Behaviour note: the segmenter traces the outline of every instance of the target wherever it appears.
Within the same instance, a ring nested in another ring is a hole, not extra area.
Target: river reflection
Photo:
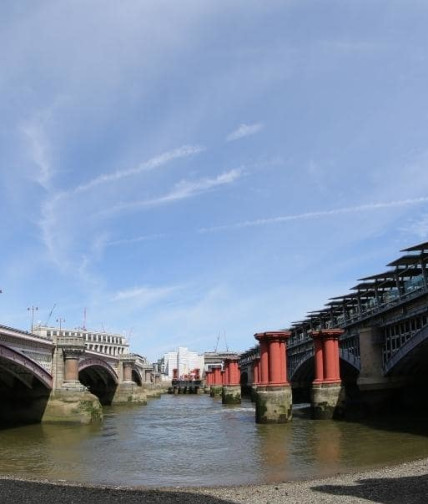
[[[322,476],[348,470],[400,462],[428,455],[428,435],[427,422],[423,419],[402,419],[396,423],[370,425],[342,422],[310,420],[305,409],[296,409],[292,423],[281,425],[257,425],[254,421],[254,406],[248,401],[239,406],[223,406],[220,401],[207,396],[185,395],[176,396],[170,395],[149,402],[147,406],[136,407],[106,408],[104,424],[92,426],[48,425],[34,425],[0,431],[0,474],[114,485],[180,486],[223,485],[254,483],[270,483],[293,479]]]

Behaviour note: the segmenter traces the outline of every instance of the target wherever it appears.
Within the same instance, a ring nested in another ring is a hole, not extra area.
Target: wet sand
[[[4,477],[0,479],[0,503],[11,504],[111,504],[115,503],[130,504],[142,503],[153,504],[185,503],[190,504],[220,504],[233,503],[270,504],[285,503],[314,504],[365,503],[369,502],[380,503],[420,504],[428,502],[428,458],[403,464],[364,472],[342,474],[323,479],[290,482],[268,485],[203,488],[133,488],[90,486],[76,485],[60,482],[18,480]]]

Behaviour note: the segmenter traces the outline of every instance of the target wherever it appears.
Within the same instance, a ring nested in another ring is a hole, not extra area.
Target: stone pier
[[[291,387],[287,380],[286,346],[286,342],[290,335],[290,331],[275,331],[255,334],[255,338],[260,342],[259,380],[257,385],[256,402],[256,423],[286,423],[292,419],[292,398]]]
[[[241,390],[240,381],[239,360],[236,356],[236,358],[229,358],[224,361],[225,369],[224,383],[222,390],[222,404],[241,404]]]
[[[103,413],[101,404],[98,398],[89,392],[85,386],[80,383],[78,375],[78,362],[85,349],[84,343],[81,338],[59,336],[57,342],[54,354],[54,388],[49,397],[42,419],[43,422],[50,423],[74,423],[87,424],[102,421],[103,417]]]
[[[131,355],[125,355],[121,357],[119,367],[122,371],[119,375],[119,383],[118,383],[112,400],[112,404],[147,404],[147,395],[143,387],[136,384],[132,379],[132,368],[135,363],[136,358]]]
[[[344,415],[345,401],[345,396],[340,377],[339,358],[339,347],[338,342],[343,330],[339,329],[323,329],[310,332],[314,342],[314,358],[315,378],[312,385],[311,398],[312,416],[316,419],[323,419],[342,418]]]

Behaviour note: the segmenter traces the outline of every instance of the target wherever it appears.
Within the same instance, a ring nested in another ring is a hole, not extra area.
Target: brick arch
[[[11,363],[11,367],[10,372],[16,376],[17,378],[22,380],[19,375],[14,373],[13,367],[20,367],[24,369],[34,376],[50,390],[53,388],[53,380],[52,375],[37,363],[23,354],[0,343],[0,358],[1,358]],[[27,386],[28,384],[23,381]]]
[[[94,367],[101,368],[106,371],[113,380],[115,384],[118,384],[119,380],[116,372],[112,366],[102,359],[98,358],[87,358],[80,361],[78,367],[78,371],[80,372],[88,368]]]

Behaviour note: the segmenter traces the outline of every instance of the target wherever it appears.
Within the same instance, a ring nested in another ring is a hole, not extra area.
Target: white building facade
[[[163,372],[167,375],[169,379],[173,379],[173,370],[178,369],[178,376],[181,377],[188,375],[194,370],[199,369],[200,373],[202,373],[204,366],[204,355],[201,355],[196,352],[191,351],[186,347],[180,347],[175,351],[167,352],[163,357]]]
[[[71,329],[64,328],[60,329],[54,327],[42,326],[36,326],[32,329],[34,334],[48,338],[53,339],[59,336],[71,336],[83,338],[87,350],[101,353],[106,355],[119,356],[124,355],[129,353],[129,345],[125,337],[118,334],[93,331],[79,328]]]

